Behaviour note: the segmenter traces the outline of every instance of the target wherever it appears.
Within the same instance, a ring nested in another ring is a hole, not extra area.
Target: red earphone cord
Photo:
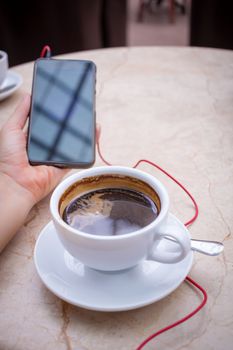
[[[184,322],[193,316],[203,308],[207,301],[207,294],[203,287],[202,287],[196,282],[187,275],[186,280],[200,290],[203,296],[203,300],[200,305],[191,312],[184,317],[154,333],[147,338],[138,346],[136,350],[141,350],[146,344],[159,335],[175,327]],[[156,164],[150,161],[145,159],[141,159],[132,167],[137,168],[139,164],[143,163],[147,163],[158,169],[175,182],[178,186],[182,188],[189,197],[194,205],[195,213],[193,217],[189,221],[185,223],[185,226],[192,224],[196,219],[198,215],[198,206],[194,198],[189,192],[182,184],[166,171]],[[100,145],[100,126],[96,133],[96,139],[97,151],[102,161],[107,165],[112,166],[109,162],[105,160],[101,152]]]
[[[43,58],[51,55],[51,49],[49,45],[45,45],[42,49],[40,54],[40,58]]]
[[[184,317],[154,333],[147,338],[138,346],[136,350],[140,350],[149,342],[154,338],[163,333],[175,327],[184,322],[193,316],[203,308],[207,301],[207,294],[203,287],[202,288],[199,284],[189,277],[186,277],[186,280],[200,290],[203,295],[203,300],[200,305],[191,312]],[[132,167],[137,168],[139,164],[143,163],[147,163],[158,169],[175,182],[178,186],[182,188],[189,197],[193,203],[195,211],[194,216],[187,222],[184,224],[187,226],[193,223],[196,219],[198,215],[198,206],[194,198],[189,192],[182,184],[166,171],[156,164],[150,161],[145,159],[141,159]],[[96,141],[97,149],[99,156],[103,162],[107,165],[112,166],[109,162],[105,160],[101,152],[100,147],[100,126],[96,133]],[[43,47],[40,56],[41,58],[46,57],[51,57],[51,48],[47,45]]]

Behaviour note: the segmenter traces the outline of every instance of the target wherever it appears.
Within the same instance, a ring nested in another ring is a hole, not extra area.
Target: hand
[[[0,173],[1,173],[7,176],[20,186],[20,190],[24,190],[24,193],[28,195],[34,204],[47,195],[59,182],[68,170],[66,169],[61,169],[51,166],[39,165],[41,166],[31,166],[28,161],[26,150],[26,132],[23,130],[25,126],[28,117],[30,106],[30,95],[26,95],[23,100],[7,123],[5,124],[0,132]]]

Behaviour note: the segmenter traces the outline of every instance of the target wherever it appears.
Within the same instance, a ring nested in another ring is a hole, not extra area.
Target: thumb
[[[30,108],[31,99],[29,94],[26,94],[20,103],[17,107],[15,111],[6,124],[17,127],[21,129],[24,127],[29,114]]]

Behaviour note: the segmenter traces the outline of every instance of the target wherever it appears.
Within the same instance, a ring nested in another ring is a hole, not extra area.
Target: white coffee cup
[[[1,85],[5,79],[7,74],[8,66],[8,56],[6,52],[2,51],[0,51],[0,87]]]
[[[186,257],[190,250],[190,238],[185,227],[182,231],[177,226],[167,225],[167,219],[169,208],[169,199],[168,194],[164,186],[154,177],[142,171],[126,167],[118,166],[105,166],[103,167],[97,167],[82,171],[71,176],[62,181],[53,192],[50,203],[50,208],[56,231],[60,240],[64,247],[72,256],[80,261],[87,266],[98,270],[111,271],[124,269],[132,267],[136,265],[141,261],[146,259],[153,260],[164,263],[175,263],[180,261]],[[62,218],[59,211],[62,195],[75,183],[80,182],[89,177],[95,177],[112,174],[114,182],[114,176],[126,176],[143,182],[153,191],[157,194],[160,200],[161,206],[159,214],[149,225],[128,234],[113,236],[93,235],[76,229],[67,224]],[[172,252],[161,250],[158,244],[163,237],[167,237],[176,240],[178,249]]]

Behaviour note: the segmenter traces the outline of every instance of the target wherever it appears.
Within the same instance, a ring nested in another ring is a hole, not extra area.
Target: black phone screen
[[[31,164],[52,164],[71,167],[86,167],[93,164],[95,157],[95,90],[96,70],[95,65],[92,61],[72,60],[40,59],[35,62],[32,95],[32,101],[29,122],[28,141],[27,145],[28,157]]]

